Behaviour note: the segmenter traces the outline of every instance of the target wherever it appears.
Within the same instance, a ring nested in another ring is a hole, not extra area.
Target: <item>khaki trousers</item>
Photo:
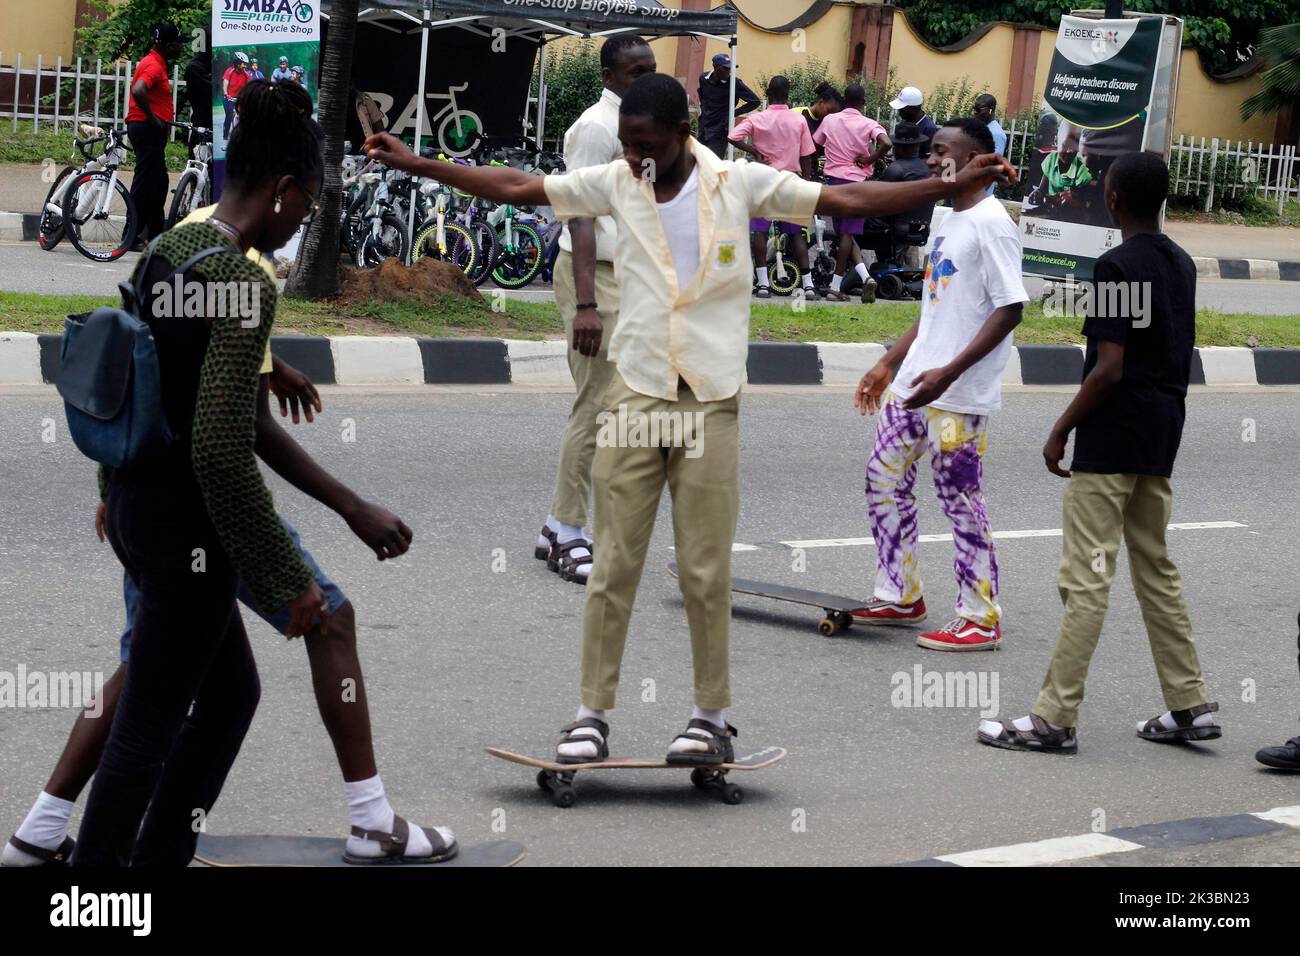
[[[557,305],[565,325],[569,367],[577,390],[563,437],[551,513],[561,523],[582,527],[587,523],[588,503],[591,493],[591,471],[596,439],[596,420],[602,398],[614,375],[615,367],[607,358],[608,345],[618,320],[619,290],[611,263],[597,260],[595,276],[596,299],[603,328],[600,350],[596,356],[584,356],[572,347],[577,300],[570,253],[560,250],[555,263],[553,281]]]
[[[1053,723],[1074,728],[1089,666],[1101,633],[1121,537],[1127,545],[1131,575],[1167,708],[1178,711],[1205,702],[1205,691],[1178,570],[1168,558],[1165,537],[1172,506],[1172,492],[1168,478],[1128,474],[1095,474],[1074,471],[1063,502],[1063,549],[1057,582],[1065,610],[1058,641],[1033,712]]]
[[[603,404],[604,411],[593,467],[596,545],[585,610],[582,661],[582,702],[593,710],[613,708],[630,617],[665,483],[671,493],[676,562],[690,631],[694,671],[694,704],[708,710],[729,707],[730,562],[739,505],[738,428],[739,394],[723,401],[702,403],[684,386],[676,403],[635,393],[616,372]],[[680,423],[676,444],[660,430],[660,445],[651,445],[633,431],[638,414],[666,413]]]

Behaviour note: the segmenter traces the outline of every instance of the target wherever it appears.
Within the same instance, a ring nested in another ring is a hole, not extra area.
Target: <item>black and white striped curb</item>
[[[1300,805],[1259,812],[1189,819],[1112,830],[949,854],[897,865],[913,867],[1043,866],[1144,849],[1162,849],[1192,846],[1300,828]]]
[[[1231,279],[1263,279],[1300,281],[1300,262],[1293,261],[1240,258],[1226,258],[1192,257],[1197,269],[1198,276],[1206,278]]]
[[[395,336],[274,336],[273,352],[320,384],[352,386],[381,385],[572,385],[565,341],[526,341],[483,338],[422,338]],[[749,348],[748,375],[752,385],[853,385],[884,353],[886,345],[870,343],[752,343]],[[1300,385],[1300,349],[1224,348],[1197,348],[1193,362],[1191,384],[1227,386]],[[1077,385],[1081,379],[1084,357],[1082,345],[1022,345],[1014,348],[1001,380],[1008,385]],[[59,365],[60,335],[0,331],[0,384],[37,384],[54,382]]]

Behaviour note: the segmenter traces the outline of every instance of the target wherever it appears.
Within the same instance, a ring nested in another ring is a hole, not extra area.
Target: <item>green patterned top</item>
[[[213,525],[231,562],[264,613],[275,613],[311,586],[315,578],[277,514],[255,457],[255,429],[260,371],[273,322],[278,293],[262,268],[245,257],[221,231],[206,223],[194,223],[173,228],[160,239],[153,253],[174,266],[212,246],[229,246],[232,253],[213,255],[192,268],[191,277],[198,274],[209,282],[260,283],[258,322],[247,328],[236,313],[210,320],[210,336],[201,370],[191,434],[191,464]],[[144,255],[136,270],[143,268]]]

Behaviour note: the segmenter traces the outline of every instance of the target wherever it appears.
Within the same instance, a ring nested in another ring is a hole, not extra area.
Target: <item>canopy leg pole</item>
[[[729,42],[731,65],[729,73],[729,105],[728,138],[735,125],[737,63],[737,39],[734,34]],[[729,140],[727,150],[727,159],[735,159],[735,147],[731,145]]]
[[[420,155],[423,129],[425,122],[427,64],[430,28],[431,24],[431,10],[426,7],[423,12],[421,28],[422,32],[421,54],[417,90],[417,104],[416,125],[414,139],[414,149],[416,156]],[[414,241],[417,200],[420,194],[417,187],[410,192],[411,199],[408,214],[408,225],[407,266],[413,265],[415,256]]]
[[[536,128],[536,144],[539,151],[544,149],[543,141],[545,129],[545,121],[547,92],[545,76],[546,50],[546,44],[544,38],[539,47],[539,54],[540,58],[539,67],[538,96],[538,114]]]

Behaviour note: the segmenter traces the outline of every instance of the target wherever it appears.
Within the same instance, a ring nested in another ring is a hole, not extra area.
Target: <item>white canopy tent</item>
[[[579,10],[573,0],[375,0],[360,9],[357,21],[397,32],[422,31],[418,91],[425,91],[431,32],[436,30],[463,29],[484,36],[520,37],[537,43],[539,49],[536,142],[540,148],[545,130],[546,91],[544,47],[550,37],[604,38],[628,33],[646,36],[695,36],[728,44],[731,63],[728,129],[734,127],[737,52],[736,11],[729,4],[709,11],[686,11],[666,8],[656,0],[609,0],[598,10]],[[414,149],[420,152],[425,125],[425,96],[418,96]],[[413,246],[415,208],[412,204],[408,226],[408,249]],[[324,3],[321,15],[329,17],[329,3]]]

